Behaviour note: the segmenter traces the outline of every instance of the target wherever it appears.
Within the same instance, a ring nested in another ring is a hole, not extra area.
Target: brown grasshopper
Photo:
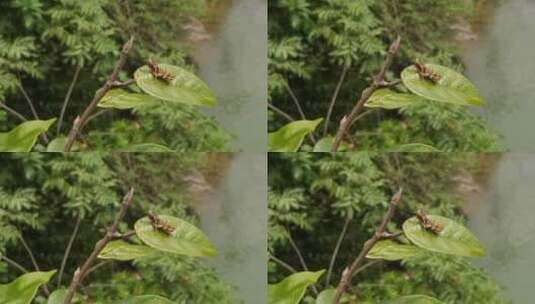
[[[176,78],[171,73],[163,69],[151,58],[149,58],[148,65],[150,73],[156,78],[159,79],[169,82],[173,81]]]
[[[416,68],[417,72],[421,78],[428,80],[435,84],[436,84],[440,81],[442,77],[438,74],[434,72],[429,68],[421,61],[417,60],[414,64]]]
[[[168,235],[172,235],[176,228],[170,224],[162,220],[158,215],[151,211],[149,211],[148,216],[151,222],[153,229],[164,233]]]
[[[435,222],[428,218],[426,214],[421,210],[417,210],[416,216],[422,227],[423,228],[436,234],[439,234],[444,228],[442,224],[438,223]]]

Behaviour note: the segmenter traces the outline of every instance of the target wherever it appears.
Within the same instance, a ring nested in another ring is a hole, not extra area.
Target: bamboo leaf
[[[57,120],[54,118],[46,121],[38,120],[28,121],[21,124],[8,132],[0,133],[0,152],[30,152],[32,148],[35,144],[39,135],[47,131],[50,126]]]
[[[103,259],[111,259],[124,261],[137,259],[145,257],[151,255],[155,253],[154,249],[148,246],[131,244],[121,240],[112,241],[107,244],[98,256],[98,258]]]
[[[271,152],[296,152],[301,145],[306,135],[313,132],[321,122],[324,118],[320,118],[315,120],[305,120],[295,121],[288,124],[276,131],[269,134],[268,141],[268,150]]]
[[[27,304],[31,303],[36,294],[39,287],[49,281],[52,276],[56,273],[56,269],[48,272],[32,272],[24,274],[13,281],[7,284],[0,285],[0,303],[5,304]]]
[[[303,297],[307,288],[318,280],[325,271],[325,269],[317,272],[300,272],[293,274],[276,284],[270,284],[268,287],[268,304],[298,304]]]

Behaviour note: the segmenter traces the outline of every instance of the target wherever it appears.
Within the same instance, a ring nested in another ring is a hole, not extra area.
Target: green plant
[[[491,151],[500,149],[498,138],[481,118],[471,113],[467,106],[482,105],[482,100],[474,86],[459,73],[461,67],[451,42],[454,32],[450,27],[461,18],[470,18],[473,4],[469,1],[425,1],[411,0],[400,3],[385,1],[362,1],[336,0],[330,1],[282,0],[269,4],[269,108],[271,113],[269,127],[271,137],[288,122],[324,117],[322,126],[309,132],[308,141],[301,136],[287,142],[302,139],[302,150],[320,152],[342,149],[406,151],[409,144],[411,151],[427,151],[431,148],[440,151]],[[389,44],[396,41],[396,35],[403,38],[401,48],[397,43]],[[358,124],[358,131],[351,131],[351,126]],[[453,85],[452,79],[458,79],[460,86]]]
[[[420,295],[435,298],[445,303],[507,303],[495,281],[463,256],[481,256],[484,252],[478,240],[463,226],[465,219],[461,211],[463,200],[454,190],[456,186],[454,177],[477,171],[477,158],[475,154],[408,153],[361,153],[278,153],[269,155],[269,257],[269,281],[274,288],[288,277],[288,273],[312,272],[322,269],[326,271],[303,293],[301,303],[332,303],[338,285],[334,278],[343,278],[348,290],[339,301],[367,303],[389,302],[410,295]],[[403,187],[404,193],[402,202],[385,226],[385,234],[377,229],[390,205],[385,201],[399,184]],[[433,215],[422,215],[422,223],[414,217],[417,210],[425,210]],[[353,283],[348,279],[354,270]],[[357,261],[351,268],[351,261]],[[450,236],[456,230],[455,237]]]
[[[108,149],[136,151],[139,144],[150,143],[168,147],[172,150],[228,150],[229,135],[213,119],[202,114],[195,105],[214,105],[215,101],[208,88],[192,72],[192,66],[188,61],[189,42],[180,38],[186,35],[184,27],[193,18],[205,18],[207,7],[207,1],[157,0],[150,3],[100,0],[88,3],[70,0],[53,1],[45,0],[22,1],[18,0],[7,0],[0,4],[2,19],[0,23],[0,108],[14,118],[3,122],[1,129],[7,131],[15,129],[21,121],[57,117],[53,129],[41,129],[41,143],[35,146],[34,150],[62,151],[60,144],[72,141],[64,132],[66,122],[74,122],[79,115],[87,137],[77,137],[82,143],[75,149]],[[156,85],[162,81],[162,85],[158,90],[179,86],[172,99],[152,90],[150,85],[142,85],[145,89],[158,96],[150,99],[137,84],[148,82],[139,78],[135,85],[128,76],[147,63],[149,58],[155,58],[157,67],[164,67],[163,62],[170,64],[163,70],[172,69],[174,80],[170,82],[157,78]],[[136,47],[130,53],[128,62],[122,62],[115,73],[110,73],[117,64],[116,60],[122,43],[132,36],[136,37]],[[98,100],[88,106],[81,101],[86,100],[96,92],[104,94],[108,89],[125,89],[106,96],[109,102],[99,104],[100,111],[96,111]],[[0,151],[17,151],[21,148],[1,145]],[[209,131],[204,129],[203,125],[210,125]],[[139,131],[132,137],[132,129]],[[138,102],[131,103],[134,95]],[[169,118],[181,118],[169,122]],[[55,143],[48,149],[49,142]]]
[[[205,170],[208,155],[192,153],[87,153],[72,154],[42,153],[5,154],[0,159],[3,169],[0,175],[0,272],[0,284],[12,282],[26,271],[31,272],[36,268],[23,244],[27,245],[41,271],[54,269],[58,270],[47,285],[52,296],[57,289],[60,294],[66,290],[76,271],[93,251],[96,243],[102,238],[120,206],[118,202],[121,194],[130,186],[137,188],[134,202],[118,228],[121,234],[132,233],[138,221],[138,226],[146,221],[147,212],[151,210],[163,220],[177,229],[171,238],[162,234],[160,239],[182,243],[180,249],[190,248],[182,254],[154,249],[146,244],[136,235],[131,235],[128,239],[116,240],[109,243],[97,258],[98,271],[93,271],[84,279],[83,288],[78,292],[81,303],[93,303],[104,304],[116,299],[127,299],[133,296],[150,295],[160,295],[174,302],[207,303],[236,303],[233,287],[223,281],[213,268],[197,257],[190,255],[213,254],[213,248],[207,245],[192,246],[189,237],[195,237],[201,244],[205,238],[200,238],[196,226],[198,219],[191,210],[192,198],[188,195],[189,183],[184,180],[192,171]],[[46,294],[40,290],[33,303],[47,303]],[[192,233],[187,235],[181,235],[182,227]],[[209,250],[193,252],[194,248],[204,248]],[[151,224],[144,232],[151,232]],[[14,263],[23,268],[16,268]]]

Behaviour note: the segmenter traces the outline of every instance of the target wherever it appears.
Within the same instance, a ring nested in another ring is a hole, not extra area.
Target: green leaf
[[[216,250],[204,233],[192,224],[175,217],[164,215],[159,215],[160,219],[176,228],[175,231],[170,235],[154,229],[149,218],[144,216],[135,223],[135,230],[138,237],[147,245],[159,250],[189,256],[213,256],[217,254]]]
[[[379,89],[374,92],[365,105],[367,107],[372,108],[395,109],[401,108],[415,103],[421,102],[425,102],[426,99],[416,95],[405,93],[398,93],[393,91],[389,89]]]
[[[369,259],[381,259],[391,261],[401,260],[410,258],[418,255],[422,253],[422,249],[418,247],[411,245],[407,245],[401,244],[391,240],[383,240],[376,243],[373,248],[369,251],[366,257]]]
[[[317,141],[313,149],[313,152],[331,152],[331,149],[334,138],[333,136],[327,136]],[[340,152],[347,151],[348,149],[348,145],[343,142],[341,142],[341,143],[338,150]]]
[[[163,297],[155,295],[143,295],[141,296],[136,296],[128,298],[128,299],[117,302],[115,303],[118,304],[173,304],[173,302]]]
[[[330,289],[326,289],[321,292],[320,293],[316,299],[315,304],[332,304],[336,291],[336,289],[332,288],[328,288]],[[343,304],[346,303],[350,303],[350,296],[347,294],[343,294],[341,298],[339,303]]]
[[[314,284],[325,271],[325,269],[317,272],[300,272],[293,274],[276,284],[270,284],[268,288],[268,304],[298,304],[304,296],[306,290],[310,285]]]
[[[124,261],[137,259],[145,257],[151,255],[155,253],[154,249],[148,246],[131,244],[121,240],[113,241],[108,243],[98,256],[98,258],[103,259],[111,259]]]
[[[392,301],[386,302],[389,304],[443,304],[443,302],[431,297],[423,295],[412,295],[408,296],[404,296],[399,298]]]
[[[67,139],[65,136],[60,136],[50,141],[46,149],[46,152],[64,152],[64,149]],[[74,142],[73,146],[70,151],[77,151],[80,149],[80,145],[78,142]]]
[[[441,78],[437,84],[425,79],[421,78],[414,65],[408,67],[403,70],[401,74],[401,78],[404,85],[413,93],[426,99],[442,102],[464,105],[483,105],[483,99],[479,94],[476,88],[467,78],[453,70],[446,67],[434,64],[427,64],[425,65],[435,73],[439,74]]]
[[[49,281],[52,276],[56,273],[56,269],[48,272],[33,272],[27,273],[19,277],[10,283],[6,284],[0,284],[0,303],[5,304],[27,304],[31,303],[36,294],[39,287]]]
[[[405,144],[396,146],[388,149],[388,152],[442,152],[442,151],[432,146],[424,144],[418,143],[413,143],[409,144]]]
[[[8,132],[0,133],[0,152],[29,152],[36,142],[39,135],[47,131],[50,126],[57,120],[55,118],[46,121],[36,120],[24,122]]]
[[[144,94],[136,93],[131,93],[123,89],[111,89],[99,102],[97,107],[106,108],[125,109],[138,108],[144,106],[150,105],[161,102],[160,100],[152,96]]]
[[[47,301],[47,304],[63,304],[65,298],[67,294],[67,289],[64,288],[60,288],[51,293]],[[82,298],[79,293],[75,293],[75,294],[72,301],[73,304],[78,303],[82,303]]]
[[[295,121],[290,123],[276,131],[269,134],[268,141],[268,150],[271,152],[296,152],[301,145],[306,135],[314,131],[321,122],[322,122],[323,118],[321,118],[314,120],[305,120]]]
[[[427,250],[449,254],[463,256],[485,256],[485,251],[475,236],[465,227],[445,217],[434,215],[427,215],[430,220],[443,226],[443,230],[437,234],[433,232],[425,230],[420,224],[417,218],[413,217],[407,220],[403,224],[403,230],[407,238],[416,245]]]
[[[165,146],[157,144],[151,143],[141,143],[143,144],[138,144],[132,145],[128,147],[121,151],[122,152],[175,152],[175,151]]]
[[[159,67],[172,74],[176,78],[169,82],[155,78],[151,73],[148,66],[144,66],[140,68],[134,73],[134,77],[138,86],[146,93],[159,99],[175,102],[195,105],[214,106],[217,104],[215,96],[204,82],[192,73],[182,68],[176,66],[165,64],[159,64]]]
[[[47,304],[63,304],[65,298],[67,294],[67,290],[63,288],[61,289],[55,290],[55,291],[51,293],[47,301]]]

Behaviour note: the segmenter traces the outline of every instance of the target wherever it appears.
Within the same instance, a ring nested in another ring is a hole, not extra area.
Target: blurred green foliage
[[[399,187],[403,188],[402,201],[387,229],[393,233],[401,230],[401,224],[420,208],[431,214],[443,215],[460,223],[467,222],[462,210],[464,200],[457,190],[456,177],[479,172],[478,154],[462,153],[457,154],[443,153],[290,153],[286,154],[272,153],[269,157],[269,239],[268,249],[273,256],[284,261],[299,271],[303,269],[290,241],[290,236],[302,253],[310,271],[327,269],[337,241],[347,218],[351,220],[341,247],[329,285],[325,274],[317,285],[319,289],[336,286],[344,269],[361,249],[365,241],[370,238],[387,209],[390,198]],[[464,258],[430,253],[422,257],[401,262],[382,262],[368,268],[355,276],[350,292],[355,291],[360,303],[374,303],[412,294],[426,294],[448,303],[508,303],[502,297],[501,287],[488,275]],[[269,262],[269,283],[278,282],[290,274],[287,270],[275,263]],[[309,290],[308,299],[313,298],[313,293]]]
[[[73,92],[62,129],[63,135],[67,132],[76,116],[85,108],[113,68],[121,47],[132,34],[137,39],[119,79],[126,80],[152,56],[155,60],[195,70],[188,54],[194,49],[187,39],[188,31],[183,27],[193,20],[203,20],[207,18],[207,4],[220,0],[157,0],[153,1],[133,0],[95,0],[89,1],[67,0],[7,0],[0,2],[0,100],[29,118],[33,118],[20,88],[25,89],[34,103],[38,113],[43,118],[58,117],[64,100],[77,68],[81,68],[80,75]],[[93,119],[86,130],[90,137],[98,137],[98,141],[88,147],[92,149],[124,149],[123,143],[135,137],[142,142],[158,142],[175,150],[196,149],[207,151],[228,150],[229,135],[211,118],[205,117],[195,108],[175,106],[163,103],[146,111],[134,113],[130,111],[109,111]],[[3,123],[0,131],[11,129],[20,122],[11,116],[7,124]]]
[[[128,153],[115,154],[95,153],[63,154],[47,153],[0,154],[0,163],[3,169],[0,176],[0,253],[14,260],[28,269],[34,269],[19,239],[22,235],[32,250],[41,268],[46,270],[59,269],[65,249],[78,218],[81,218],[81,224],[63,275],[62,286],[67,286],[76,268],[85,260],[114,218],[122,196],[131,187],[135,188],[134,202],[120,227],[121,233],[133,229],[133,223],[151,210],[161,214],[169,214],[194,223],[199,222],[190,207],[192,199],[188,192],[188,183],[183,179],[196,170],[204,170],[208,154]],[[128,296],[147,294],[159,294],[180,303],[236,303],[233,287],[222,281],[213,269],[205,265],[202,260],[162,253],[157,256],[132,262],[113,262],[102,267],[87,278],[80,292],[84,295],[86,303],[105,303]],[[0,283],[6,283],[19,276],[20,272],[0,259]],[[55,289],[58,277],[54,276],[49,284],[51,290]],[[41,295],[35,303],[46,303]]]
[[[289,91],[288,86],[300,102],[308,119],[314,119],[325,116],[343,70],[347,68],[347,74],[341,88],[329,127],[330,135],[335,132],[341,118],[349,112],[361,93],[381,67],[389,45],[398,34],[402,37],[401,47],[387,76],[387,80],[395,80],[402,69],[418,59],[462,70],[462,66],[453,38],[455,33],[451,26],[472,17],[473,1],[457,0],[409,0],[405,1],[371,0],[354,1],[350,0],[278,0],[269,2],[269,101],[295,118],[300,116]],[[482,118],[463,107],[430,103],[410,107],[402,111],[371,110],[355,124],[349,142],[355,142],[357,150],[382,150],[409,143],[424,143],[445,151],[493,151],[501,149],[497,135],[490,131]],[[281,116],[271,113],[269,120],[269,128],[272,132],[287,123]]]

